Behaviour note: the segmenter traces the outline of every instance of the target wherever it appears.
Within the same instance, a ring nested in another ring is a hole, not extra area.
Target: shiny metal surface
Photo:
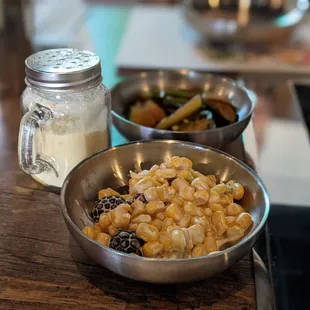
[[[73,88],[90,87],[95,86],[102,81],[100,59],[96,54],[88,51],[80,51],[75,49],[63,48],[59,48],[57,49],[51,49],[38,52],[28,57],[25,61],[26,83],[38,87],[50,90],[57,89],[57,91],[64,89]]]
[[[199,33],[203,40],[225,43],[239,42],[240,43],[267,43],[284,42],[288,41],[296,28],[303,20],[309,7],[308,0],[298,0],[292,5],[286,5],[282,14],[276,17],[268,18],[265,13],[255,14],[250,9],[246,14],[245,18],[248,19],[243,25],[242,20],[238,20],[238,12],[221,10],[218,8],[202,12],[194,8],[194,4],[195,0],[184,0],[183,14],[186,21]]]
[[[254,247],[252,250],[253,255],[254,267],[255,286],[256,292],[256,301],[258,310],[274,310],[273,291],[270,275],[267,269],[265,264]]]
[[[228,268],[245,256],[249,252],[263,230],[269,213],[269,199],[265,188],[258,176],[247,166],[238,160],[220,151],[191,143],[168,140],[137,142],[111,148],[98,153],[81,162],[67,177],[62,188],[61,197],[63,215],[68,228],[76,241],[90,257],[103,266],[112,271],[123,276],[137,280],[155,283],[176,283],[193,281],[207,278]],[[223,251],[205,257],[186,259],[152,259],[124,254],[104,246],[91,239],[81,232],[82,227],[91,222],[87,214],[87,205],[93,205],[99,190],[108,186],[116,189],[128,184],[128,172],[138,166],[142,168],[150,168],[153,164],[162,162],[168,156],[172,155],[187,156],[193,161],[195,169],[207,174],[213,173],[223,180],[236,179],[245,186],[245,195],[242,204],[246,211],[250,213],[254,220],[254,224],[248,234],[237,244]]]
[[[202,74],[192,71],[182,70],[179,72],[170,72],[166,71],[150,72],[143,72],[120,83],[113,88],[111,92],[112,96],[112,108],[113,122],[117,129],[129,140],[135,141],[139,140],[160,139],[170,139],[193,142],[217,148],[221,148],[238,138],[249,123],[256,100],[256,97],[254,93],[239,85],[233,80],[219,76],[208,74]],[[125,118],[124,113],[126,109],[137,97],[142,90],[146,91],[153,87],[157,87],[161,89],[170,88],[179,88],[183,89],[200,88],[211,96],[217,96],[225,98],[232,102],[238,111],[239,119],[236,123],[223,127],[210,130],[191,132],[175,132],[167,130],[160,130],[139,125],[132,122]]]

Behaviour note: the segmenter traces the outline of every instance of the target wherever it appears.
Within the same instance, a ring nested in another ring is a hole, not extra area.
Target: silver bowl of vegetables
[[[218,150],[187,142],[168,140],[136,142],[103,150],[85,159],[72,170],[64,182],[61,193],[62,211],[67,226],[76,241],[90,257],[106,268],[125,277],[141,281],[156,283],[176,283],[196,281],[215,275],[232,266],[249,252],[263,231],[269,212],[269,198],[263,183],[251,168],[233,157]]]
[[[221,148],[237,139],[249,123],[256,100],[254,93],[230,79],[224,77],[208,74],[202,74],[192,71],[182,70],[178,72],[143,72],[138,75],[129,78],[115,86],[112,90],[112,111],[114,126],[129,140],[170,139],[194,142],[217,148]]]

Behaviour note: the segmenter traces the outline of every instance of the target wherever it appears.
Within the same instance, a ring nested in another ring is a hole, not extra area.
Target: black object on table
[[[275,308],[281,310],[303,310],[310,309],[310,294],[309,290],[310,286],[310,227],[309,223],[310,217],[310,208],[305,207],[278,205],[272,205],[268,221],[266,232],[268,261],[268,265],[272,280],[274,290]]]

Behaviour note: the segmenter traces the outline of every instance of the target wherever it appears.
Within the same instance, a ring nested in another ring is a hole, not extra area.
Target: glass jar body
[[[39,182],[47,186],[51,186],[60,188],[65,178],[74,166],[87,157],[98,151],[110,146],[110,118],[111,100],[109,91],[104,85],[100,84],[94,87],[77,91],[47,91],[39,88],[35,88],[28,86],[23,93],[21,100],[21,104],[23,116],[20,127],[19,144],[19,161],[21,168]]]

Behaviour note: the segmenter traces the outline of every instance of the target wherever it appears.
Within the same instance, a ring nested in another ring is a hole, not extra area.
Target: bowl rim
[[[254,109],[258,101],[258,98],[255,92],[242,85],[238,85],[237,81],[219,74],[205,73],[207,74],[202,73],[192,70],[157,70],[149,72],[143,71],[137,74],[131,76],[113,86],[111,90],[112,99],[111,102],[111,114],[123,122],[132,126],[145,130],[152,131],[163,134],[170,134],[179,135],[190,134],[190,135],[203,133],[210,132],[215,132],[232,128],[251,117]],[[113,93],[118,91],[118,88],[125,84],[129,83],[136,80],[140,77],[147,76],[154,77],[159,75],[168,75],[183,77],[193,77],[206,79],[216,78],[222,81],[227,82],[236,87],[240,89],[248,96],[250,103],[250,107],[249,111],[244,118],[233,123],[222,127],[204,130],[196,131],[175,131],[163,129],[159,129],[138,124],[131,121],[124,116],[116,112],[113,108]]]
[[[89,156],[77,164],[70,172],[67,176],[62,186],[60,194],[61,202],[60,206],[64,217],[81,237],[88,239],[92,243],[113,253],[120,256],[144,261],[155,262],[162,262],[169,263],[185,261],[190,262],[203,259],[210,259],[227,254],[241,247],[252,239],[257,235],[258,235],[265,225],[270,211],[270,199],[266,188],[261,179],[253,169],[240,160],[229,154],[217,149],[196,143],[170,139],[165,140],[149,140],[135,141],[107,148],[99,151]],[[100,243],[86,235],[72,220],[68,213],[65,201],[65,197],[68,184],[73,174],[79,169],[88,161],[102,154],[103,153],[112,152],[116,149],[127,147],[131,145],[148,144],[148,143],[171,144],[184,144],[205,150],[209,150],[219,154],[230,160],[235,161],[251,174],[257,181],[263,192],[264,199],[266,203],[265,210],[262,218],[257,227],[249,234],[248,234],[236,244],[222,251],[217,251],[209,253],[208,255],[191,258],[149,258],[141,256],[124,253],[111,248]]]

